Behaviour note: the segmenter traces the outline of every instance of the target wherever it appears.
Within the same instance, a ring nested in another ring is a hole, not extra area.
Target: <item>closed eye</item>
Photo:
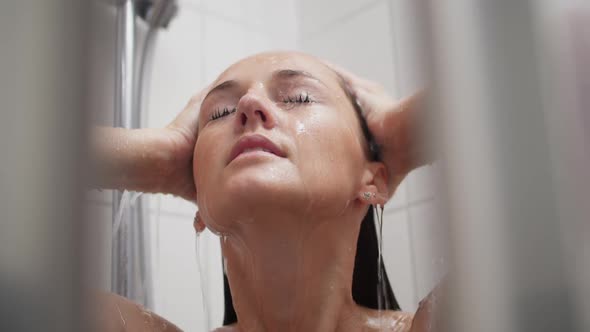
[[[216,109],[212,115],[211,114],[210,120],[215,120],[224,117],[233,113],[236,112],[237,108],[235,107],[231,108],[225,107],[222,109]]]
[[[300,94],[293,96],[289,96],[283,99],[283,103],[287,104],[289,103],[293,103],[306,104],[313,103],[314,101],[309,95],[308,93],[300,93]]]

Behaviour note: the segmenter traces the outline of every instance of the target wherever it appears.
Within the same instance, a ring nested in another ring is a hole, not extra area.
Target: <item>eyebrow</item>
[[[212,93],[216,92],[220,92],[226,90],[230,90],[236,88],[239,84],[237,81],[233,80],[228,80],[216,86],[208,92],[206,96],[202,99],[204,100],[208,98]]]
[[[308,72],[300,70],[285,69],[283,70],[275,71],[272,75],[274,79],[284,79],[301,77],[311,79],[316,81],[322,84],[323,85],[325,85],[322,81],[314,76]]]

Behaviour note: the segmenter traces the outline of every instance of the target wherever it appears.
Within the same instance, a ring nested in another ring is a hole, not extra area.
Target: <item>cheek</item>
[[[223,165],[219,165],[223,162],[223,147],[218,146],[219,139],[211,132],[200,135],[196,143],[193,156],[193,174],[197,191],[197,205],[201,216],[207,228],[216,233],[222,233],[225,228],[212,217],[218,215],[216,206],[212,203],[220,200],[220,194],[216,187],[219,182],[219,178],[223,169]]]
[[[199,197],[206,192],[208,193],[213,192],[211,189],[220,173],[222,169],[222,165],[219,164],[223,159],[223,146],[218,145],[219,139],[208,133],[200,136],[196,143],[193,155],[193,174],[197,191],[197,203],[199,203]]]
[[[334,195],[345,197],[352,196],[360,184],[364,157],[361,142],[358,138],[358,132],[349,122],[347,117],[339,117],[327,111],[325,112],[317,112],[297,121],[294,127],[299,157],[298,163],[301,174],[307,188],[312,192],[317,193],[316,200],[329,197],[335,199]]]

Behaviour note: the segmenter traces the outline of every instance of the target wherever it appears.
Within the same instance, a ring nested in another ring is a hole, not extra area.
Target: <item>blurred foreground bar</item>
[[[82,280],[82,192],[81,188],[83,151],[85,128],[85,50],[87,23],[87,2],[79,0],[57,0],[49,1],[20,0],[16,1],[0,1],[0,29],[2,56],[0,60],[0,90],[2,105],[0,118],[0,331],[83,331],[81,284]]]
[[[565,69],[575,72],[577,66],[566,59],[563,52],[549,52],[552,47],[564,50],[563,46],[550,44],[559,36],[559,23],[568,20],[558,16],[556,1],[457,0],[453,1],[430,1],[424,12],[429,15],[430,59],[433,86],[430,106],[440,119],[440,148],[443,158],[443,186],[445,218],[448,222],[452,263],[450,296],[446,305],[447,331],[485,332],[558,331],[588,331],[588,278],[588,256],[583,260],[583,252],[588,252],[588,206],[588,169],[587,128],[583,128],[582,112],[566,97],[572,88],[581,87],[570,77],[561,77],[559,73]]]

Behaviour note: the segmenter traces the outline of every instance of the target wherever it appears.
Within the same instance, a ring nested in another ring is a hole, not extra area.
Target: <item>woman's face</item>
[[[199,134],[194,153],[194,172],[197,191],[197,203],[205,223],[216,232],[229,231],[235,222],[253,220],[262,213],[279,212],[320,217],[338,215],[357,196],[366,164],[365,141],[361,131],[358,118],[335,73],[313,57],[295,53],[266,53],[247,58],[233,65],[221,74],[202,103],[199,117]]]

